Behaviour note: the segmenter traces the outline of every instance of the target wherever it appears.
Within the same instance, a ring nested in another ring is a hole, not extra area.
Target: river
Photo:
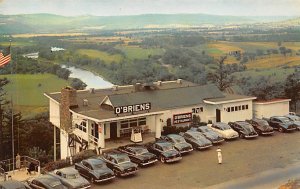
[[[71,73],[69,77],[75,78],[79,78],[80,79],[85,83],[87,84],[87,85],[86,89],[93,88],[107,88],[113,86],[113,84],[105,80],[100,76],[96,75],[93,73],[89,71],[78,68],[72,67],[62,66],[62,67],[67,69],[71,71]]]

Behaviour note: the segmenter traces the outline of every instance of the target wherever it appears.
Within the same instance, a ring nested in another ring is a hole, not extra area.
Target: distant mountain
[[[199,26],[205,24],[219,25],[263,22],[276,21],[284,19],[284,17],[249,17],[229,16],[225,16],[201,14],[151,14],[128,16],[81,16],[69,17],[50,14],[24,14],[22,15],[0,15],[0,33],[5,34],[28,33],[40,33],[81,32],[90,29],[132,29],[157,27],[184,26]]]

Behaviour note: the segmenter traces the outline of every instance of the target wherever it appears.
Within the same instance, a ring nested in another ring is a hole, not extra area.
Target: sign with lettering
[[[116,107],[114,109],[114,113],[116,114],[129,113],[142,111],[146,111],[151,109],[151,103],[149,102],[150,103],[146,103],[131,105]]]
[[[178,124],[192,122],[192,113],[184,113],[182,114],[177,114],[173,115],[173,124]]]

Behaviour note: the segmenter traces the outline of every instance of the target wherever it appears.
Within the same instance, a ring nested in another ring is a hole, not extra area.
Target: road
[[[124,178],[118,178],[111,182],[94,185],[93,188],[100,189],[104,188],[106,189],[125,188],[136,189],[145,188],[150,189],[171,188],[182,189],[205,188],[207,187],[216,188],[231,183],[227,181],[235,182],[240,181],[242,188],[246,188],[257,182],[261,183],[262,185],[266,184],[273,185],[278,178],[285,177],[282,181],[284,183],[289,177],[293,177],[293,170],[288,176],[283,170],[289,170],[289,166],[300,163],[300,132],[286,133],[280,133],[276,132],[273,136],[260,137],[250,140],[240,139],[226,142],[220,146],[222,150],[224,163],[220,166],[217,162],[217,157],[216,146],[204,151],[195,151],[190,154],[184,156],[181,162],[170,164],[163,164],[159,162],[151,167],[141,168],[136,175]],[[255,181],[255,175],[266,174],[266,177]],[[277,172],[277,174],[268,176],[267,171],[269,170],[271,174]],[[252,181],[244,179],[247,177],[254,177]]]

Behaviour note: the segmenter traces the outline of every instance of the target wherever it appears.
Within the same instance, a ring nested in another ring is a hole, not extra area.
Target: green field
[[[86,55],[91,58],[98,59],[100,59],[107,63],[115,62],[118,63],[123,59],[122,55],[119,54],[111,55],[105,52],[97,50],[87,49],[81,49],[77,51],[78,53],[82,55]]]
[[[12,41],[11,46],[15,47],[13,46],[17,47],[30,46],[31,46],[35,44],[35,43],[28,41],[24,42],[26,41],[22,42],[24,41],[16,41],[18,42],[13,42]],[[9,46],[10,44],[10,42],[0,42],[0,45],[3,46]]]
[[[14,75],[0,75],[1,78],[7,77],[11,82],[5,87],[7,94],[6,98],[9,100],[13,97],[13,103],[16,110],[20,111],[26,115],[34,113],[38,113],[46,110],[49,102],[47,98],[43,95],[45,91],[46,92],[53,92],[60,91],[64,86],[68,85],[68,81],[61,79],[54,75],[48,74],[33,74],[35,75],[27,74],[18,74]]]
[[[131,60],[138,59],[148,59],[149,55],[162,55],[164,53],[164,49],[156,48],[148,48],[146,49],[135,46],[118,46],[117,48],[121,50],[125,53],[127,58]]]

